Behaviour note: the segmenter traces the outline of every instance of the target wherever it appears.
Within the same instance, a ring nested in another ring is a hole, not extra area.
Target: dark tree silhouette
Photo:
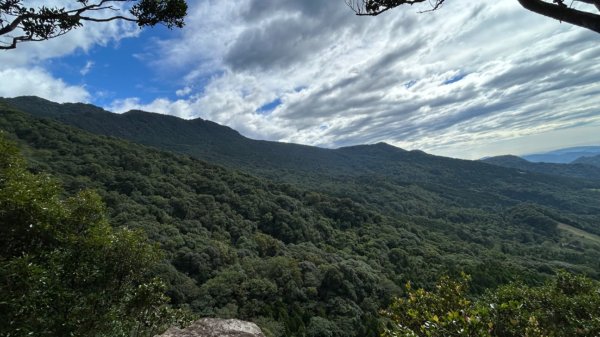
[[[549,2],[541,0],[517,0],[524,8],[531,11],[560,21],[565,22],[591,30],[600,34],[600,15],[595,13],[575,9],[566,4],[564,0],[553,0],[553,2]],[[424,2],[430,0],[346,0],[347,5],[354,10],[358,15],[369,16],[375,16],[393,8],[403,5],[411,5]],[[600,0],[578,0],[578,1],[594,5],[600,10]],[[438,9],[446,0],[433,0],[432,6],[432,10]]]
[[[70,0],[70,6],[64,7],[55,1],[46,1],[45,5],[34,7],[22,0],[0,0],[0,49],[14,49],[20,42],[48,40],[65,34],[76,28],[83,26],[84,22],[108,22],[118,20],[128,21],[137,23],[141,27],[162,24],[170,28],[177,27],[181,28],[184,24],[184,18],[187,12],[187,5],[185,0]]]

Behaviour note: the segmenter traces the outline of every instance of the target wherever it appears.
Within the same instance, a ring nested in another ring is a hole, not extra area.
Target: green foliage
[[[179,0],[140,0],[134,5],[130,11],[132,15],[136,18],[139,26],[153,26],[163,22],[168,28],[176,27],[183,28],[184,22],[183,18],[187,15],[187,5],[185,1]]]
[[[600,167],[600,155],[597,155],[593,156],[584,156],[579,158],[572,163],[574,164],[579,164],[590,165],[598,167]]]
[[[442,277],[431,292],[420,289],[413,290],[409,282],[406,287],[408,298],[398,298],[394,300],[388,310],[382,312],[391,322],[384,331],[382,337],[414,337],[418,336],[437,337],[484,337],[489,336],[493,323],[489,320],[485,311],[475,305],[466,297],[469,278],[464,273],[461,280],[453,280],[446,276]]]
[[[149,336],[185,316],[167,307],[168,299],[164,294],[164,284],[149,274],[149,267],[157,263],[161,256],[156,246],[148,244],[140,231],[110,228],[103,215],[104,207],[98,195],[88,191],[82,191],[70,198],[62,199],[60,187],[47,176],[28,172],[15,147],[0,136],[0,248],[0,334],[4,336],[131,336]]]
[[[450,336],[531,337],[544,337],[597,336],[600,332],[600,283],[583,276],[575,275],[561,271],[543,286],[533,287],[518,283],[512,283],[490,291],[483,297],[473,302],[466,297],[467,277],[457,281],[443,276],[432,292],[421,289],[413,290],[408,285],[406,298],[397,298],[383,314],[390,320],[382,333],[383,337]]]
[[[558,223],[552,217],[547,215],[548,212],[538,206],[530,204],[521,204],[510,209],[508,213],[511,222],[518,225],[529,226],[541,233],[548,235],[557,235],[557,227]]]
[[[0,2],[0,49],[14,49],[18,43],[26,41],[39,41],[51,39],[65,34],[74,29],[82,27],[84,23],[89,22],[99,23],[120,20],[135,22],[141,27],[163,24],[169,28],[177,27],[181,28],[184,24],[184,18],[187,13],[187,3],[183,0],[104,0],[100,1],[80,0],[72,0],[70,6],[64,7],[57,5],[43,5],[35,7],[26,1],[20,0],[5,0]],[[129,8],[128,13],[121,13],[121,7]]]
[[[333,150],[251,141],[228,129],[206,121],[188,121],[139,112],[113,116],[92,106],[78,104],[54,105],[38,99],[24,99],[28,106],[46,116],[62,113],[101,134],[115,132],[154,141],[154,146],[182,152],[192,140],[199,142],[188,153],[203,154],[231,168],[219,167],[185,155],[164,152],[111,137],[94,135],[50,120],[36,118],[10,108],[0,108],[0,128],[17,141],[27,158],[30,172],[49,172],[61,180],[69,194],[92,188],[104,199],[109,222],[115,227],[142,230],[165,251],[166,261],[152,270],[164,280],[174,306],[189,307],[202,316],[234,317],[257,322],[272,336],[327,335],[326,329],[339,336],[377,336],[380,322],[378,311],[401,292],[401,287],[408,279],[417,280],[416,287],[432,287],[441,274],[455,275],[464,270],[473,275],[472,294],[483,294],[485,290],[519,279],[529,284],[540,284],[558,267],[598,277],[600,250],[597,242],[576,236],[575,232],[547,232],[531,224],[521,211],[589,232],[596,232],[600,207],[593,183],[577,180],[554,180],[542,175],[520,175],[504,168],[404,151],[384,144]],[[264,177],[258,178],[239,171],[235,167]]]
[[[502,287],[486,296],[482,301],[488,304],[490,317],[494,323],[494,336],[512,337],[525,336],[537,337],[548,336],[558,337],[589,336],[598,336],[600,332],[600,283],[583,276],[574,275],[563,271],[544,285],[540,287],[531,287],[521,284],[512,284]]]
[[[507,155],[509,156],[500,156],[487,158],[482,160],[483,162],[499,166],[518,169],[520,170],[520,174],[524,174],[524,171],[540,173],[551,175],[593,180],[600,180],[600,167],[595,167],[593,163],[593,157],[583,157],[569,164],[548,163],[540,162],[530,162],[520,157]]]

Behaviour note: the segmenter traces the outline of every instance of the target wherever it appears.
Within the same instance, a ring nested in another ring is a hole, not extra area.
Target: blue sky
[[[176,92],[179,88],[179,82],[176,77],[157,76],[146,59],[151,57],[151,48],[158,39],[167,39],[177,33],[160,26],[153,29],[147,29],[139,32],[139,36],[110,42],[106,45],[96,45],[88,50],[79,49],[63,57],[45,60],[44,66],[55,78],[61,78],[70,84],[85,86],[89,92],[94,93],[90,98],[91,103],[103,106],[109,105],[112,101],[129,97],[138,97],[143,101],[152,101],[155,97],[177,98]]]
[[[407,149],[419,149],[435,154],[465,158],[472,158],[509,153],[522,154],[571,146],[600,144],[600,35],[527,12],[514,0],[491,2],[468,0],[448,3],[437,12],[418,14],[429,5],[395,9],[375,18],[355,17],[342,0],[191,0],[185,28],[171,31],[161,27],[141,30],[126,23],[94,24],[47,42],[23,44],[16,50],[0,52],[0,96],[36,95],[58,102],[84,101],[121,113],[133,108],[190,118],[208,119],[232,127],[248,137],[329,147],[385,142]],[[580,2],[573,2],[577,8],[595,10]],[[43,2],[69,4],[69,0]]]

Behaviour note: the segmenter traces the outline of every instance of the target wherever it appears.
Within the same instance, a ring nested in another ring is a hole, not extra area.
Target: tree
[[[169,308],[164,284],[150,273],[151,269],[162,258],[157,246],[149,244],[141,232],[110,227],[103,214],[104,206],[96,193],[83,191],[72,197],[65,199],[61,188],[48,176],[28,172],[16,148],[0,135],[0,242],[0,336],[152,336],[172,324],[187,320],[185,312]]]
[[[535,13],[578,26],[600,33],[600,15],[592,12],[577,10],[565,4],[565,0],[555,0],[551,3],[543,0],[517,0],[524,8]],[[424,2],[429,0],[346,0],[347,5],[355,11],[357,15],[370,16],[375,16],[394,8],[403,5],[411,5]],[[445,0],[434,0],[432,4],[432,10],[438,9],[444,4]],[[579,0],[577,1],[595,5],[600,11],[600,0]]]
[[[18,43],[30,41],[42,41],[64,35],[72,30],[83,26],[84,22],[107,22],[119,20],[134,22],[140,27],[151,26],[162,24],[170,28],[177,27],[181,28],[184,24],[184,18],[187,13],[187,5],[185,0],[66,0],[71,6],[64,7],[57,4],[51,5],[46,4],[38,7],[31,7],[23,0],[0,0],[0,49],[15,49]]]
[[[382,314],[390,320],[381,337],[545,337],[600,336],[600,283],[587,277],[574,275],[561,271],[544,285],[533,287],[519,283],[512,283],[490,291],[482,297],[474,301],[469,299],[466,292],[468,278],[463,276],[463,280],[453,280],[443,276],[432,291],[407,288],[407,297],[395,299],[387,310]]]
[[[480,308],[465,296],[468,289],[469,276],[463,274],[462,280],[453,280],[446,276],[440,278],[433,291],[429,292],[422,289],[412,289],[410,282],[406,285],[408,297],[395,299],[387,310],[383,311],[383,315],[391,320],[381,336],[386,337],[491,337],[490,331],[493,325],[485,311]]]
[[[539,287],[529,287],[519,283],[503,286],[485,296],[481,301],[489,308],[489,315],[494,324],[493,336],[511,337],[528,336],[536,337],[551,336],[559,337],[590,336],[600,336],[600,283],[587,277],[575,275],[562,271],[545,284]]]

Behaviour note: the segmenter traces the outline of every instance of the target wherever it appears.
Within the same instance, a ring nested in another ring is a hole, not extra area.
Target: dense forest
[[[4,137],[17,144],[26,161],[29,173],[53,175],[64,187],[64,197],[93,189],[106,206],[107,221],[116,229],[140,230],[163,251],[163,259],[148,272],[164,281],[172,306],[203,316],[233,317],[256,321],[268,336],[377,336],[384,319],[377,312],[391,303],[393,297],[404,293],[403,286],[410,279],[416,286],[431,287],[442,274],[458,276],[462,271],[472,275],[470,295],[481,295],[487,290],[516,280],[537,286],[560,269],[600,278],[600,184],[597,180],[552,176],[495,166],[484,163],[438,157],[415,151],[406,151],[383,144],[328,150],[288,144],[252,141],[229,129],[204,121],[187,121],[140,112],[112,116],[91,106],[43,104],[34,100],[31,105],[39,110],[64,108],[72,112],[94,110],[98,117],[88,124],[107,130],[119,130],[112,118],[151,125],[122,130],[145,130],[144,138],[161,141],[142,145],[114,137],[126,135],[99,135],[55,121],[21,111],[5,101],[0,103],[0,126]],[[168,132],[168,125],[183,125],[179,133]],[[200,139],[183,139],[187,131]],[[47,112],[43,117],[56,117],[56,111]]]
[[[597,156],[582,157],[577,159],[574,163],[583,164],[593,165],[597,167],[600,167],[600,155],[595,155]]]
[[[582,157],[573,163],[566,164],[556,163],[545,163],[541,162],[537,163],[530,162],[520,157],[509,155],[499,156],[483,159],[483,162],[505,167],[518,169],[524,171],[540,173],[551,175],[577,178],[591,180],[600,180],[600,167],[595,166],[591,163],[587,163],[584,161],[595,157]]]

